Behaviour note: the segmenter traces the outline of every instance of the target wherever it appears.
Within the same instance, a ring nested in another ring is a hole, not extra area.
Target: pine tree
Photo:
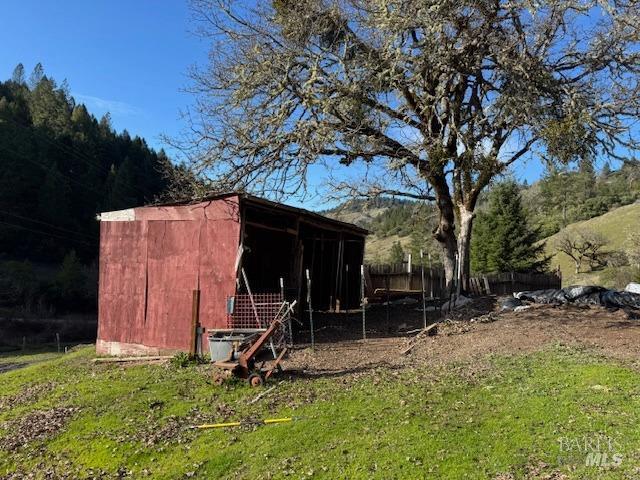
[[[506,272],[513,271],[517,272],[540,271],[544,270],[548,263],[549,259],[544,257],[544,243],[537,243],[539,232],[529,226],[526,213],[523,207],[519,187],[515,181],[506,181],[493,187],[489,197],[489,203],[487,211],[478,215],[473,235],[471,257],[472,269],[479,272]]]
[[[110,194],[109,205],[109,209],[114,210],[119,210],[136,206],[137,202],[137,198],[135,188],[135,173],[133,163],[129,157],[126,157],[122,164],[115,169],[115,173]]]
[[[58,290],[58,294],[66,307],[73,307],[72,302],[82,301],[87,289],[87,278],[82,265],[73,249],[65,256],[55,280],[55,284]]]
[[[15,68],[12,75],[12,80],[15,84],[20,85],[25,85],[24,67],[22,63],[18,63],[18,64]]]
[[[41,63],[37,63],[32,72],[29,79],[29,87],[34,90],[40,82],[44,77],[44,71],[43,67]]]
[[[30,107],[33,123],[35,126],[47,128],[50,133],[56,136],[64,135],[70,132],[71,120],[71,107],[70,102],[64,90],[57,88],[56,83],[54,81],[44,77],[31,92],[30,99]]]
[[[55,163],[50,166],[45,176],[44,181],[39,190],[38,203],[38,213],[40,218],[50,224],[61,226],[67,226],[70,218],[70,189],[68,180],[62,176]]]
[[[108,111],[101,118],[99,122],[100,129],[103,136],[107,136],[113,133],[111,115]]]
[[[393,243],[390,253],[389,260],[389,264],[402,264],[404,260],[404,252],[402,247],[399,241]]]

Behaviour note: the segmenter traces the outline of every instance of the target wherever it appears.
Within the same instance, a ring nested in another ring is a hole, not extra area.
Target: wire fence
[[[275,319],[283,316],[286,305],[282,293],[277,293],[268,293],[238,294],[227,298],[228,310],[227,327],[233,329],[267,329]],[[292,344],[291,322],[287,315],[287,319],[283,324],[273,335],[272,340],[272,345],[279,347]]]

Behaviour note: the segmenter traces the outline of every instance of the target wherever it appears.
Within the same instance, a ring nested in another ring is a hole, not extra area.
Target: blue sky
[[[160,134],[177,135],[184,126],[179,115],[192,101],[192,96],[181,91],[189,82],[186,73],[190,65],[206,63],[208,44],[190,32],[190,14],[186,0],[85,1],[69,0],[62,2],[27,0],[4,2],[0,35],[0,78],[7,79],[17,63],[22,62],[28,75],[37,62],[42,62],[46,73],[60,82],[67,78],[72,93],[77,100],[86,104],[90,111],[99,117],[107,111],[111,113],[114,127],[118,130],[127,129],[131,134],[143,136],[154,148],[163,147]],[[518,179],[533,181],[542,173],[542,166],[534,161],[516,166],[515,174]],[[313,168],[311,185],[322,185],[321,168]],[[317,197],[302,203],[309,208],[323,208],[323,202]],[[301,204],[296,199],[287,203]]]
[[[9,78],[15,65],[20,62],[24,64],[27,76],[37,62],[42,62],[46,73],[60,82],[66,77],[75,100],[86,104],[90,111],[99,117],[107,111],[111,112],[114,127],[118,130],[127,129],[130,133],[142,136],[154,147],[163,146],[159,138],[160,133],[176,134],[180,129],[179,111],[190,103],[190,95],[179,91],[188,84],[186,73],[190,65],[206,61],[207,45],[189,32],[189,12],[186,1],[180,0],[91,1],[67,0],[63,2],[22,0],[3,3],[0,36],[0,76],[4,79]]]

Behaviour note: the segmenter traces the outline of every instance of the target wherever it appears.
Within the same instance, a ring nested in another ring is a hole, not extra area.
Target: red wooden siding
[[[202,221],[148,221],[148,261],[147,265],[148,279],[147,297],[146,334],[138,343],[172,349],[188,348],[191,339],[192,291],[198,287],[199,237]]]
[[[135,221],[101,221],[98,352],[112,354],[161,353],[190,349],[192,291],[197,288],[201,289],[200,322],[205,329],[226,326],[226,297],[235,293],[235,273],[234,268],[240,233],[239,210],[237,196],[188,206],[172,207],[147,207],[135,209]]]

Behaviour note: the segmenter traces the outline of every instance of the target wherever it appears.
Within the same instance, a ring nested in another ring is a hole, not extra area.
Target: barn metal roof
[[[345,230],[358,235],[366,236],[369,232],[368,230],[351,223],[345,222],[331,218],[309,210],[276,202],[246,193],[228,192],[208,195],[195,199],[188,199],[181,201],[164,202],[147,205],[145,208],[153,207],[172,206],[183,206],[192,205],[208,201],[218,200],[234,196],[238,197],[241,203],[276,210],[286,211],[313,220],[317,223],[326,225],[338,229]],[[115,214],[120,212],[104,212],[99,216],[104,216],[105,213]],[[132,209],[120,211],[127,212]]]

